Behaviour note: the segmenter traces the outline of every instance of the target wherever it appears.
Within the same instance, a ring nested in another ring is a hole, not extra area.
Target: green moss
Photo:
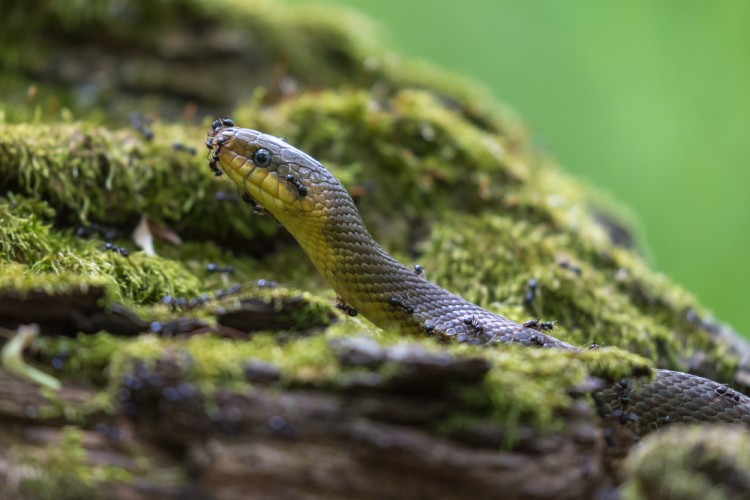
[[[100,498],[101,494],[100,486],[106,483],[129,481],[131,477],[130,473],[118,467],[100,465],[89,462],[82,444],[83,435],[81,430],[75,427],[69,426],[63,429],[59,445],[48,447],[41,458],[28,456],[21,460],[25,466],[32,468],[35,472],[33,476],[29,474],[19,483],[18,492],[23,498],[44,499],[79,499]]]
[[[7,198],[0,197],[0,259],[27,263],[32,262],[40,255],[48,254],[56,250],[50,240],[50,221],[56,213],[46,202],[17,196],[9,192]]]
[[[27,4],[9,6],[0,21],[0,43],[3,47],[2,69],[24,75],[45,73],[45,80],[63,81],[62,87],[78,90],[69,94],[57,93],[58,100],[65,95],[62,105],[77,110],[107,109],[108,113],[124,115],[134,108],[152,111],[159,108],[173,116],[183,111],[185,98],[201,107],[210,106],[226,110],[238,95],[245,95],[256,84],[268,84],[282,74],[296,85],[311,86],[340,85],[356,80],[367,86],[376,76],[363,62],[366,53],[372,51],[361,35],[368,30],[369,23],[356,14],[320,6],[305,5],[293,7],[274,1],[190,0],[176,4],[170,0],[118,2],[109,0],[76,3],[62,8],[55,1],[35,0]],[[128,62],[126,71],[100,72],[96,85],[85,85],[89,69],[81,63],[80,47],[88,43],[87,61],[101,64]],[[50,67],[50,59],[66,65],[67,72],[60,72],[56,66]],[[25,95],[18,93],[15,98],[23,103]],[[136,57],[129,48],[138,48]],[[28,78],[29,85],[39,79]]]
[[[103,332],[89,335],[81,334],[74,338],[68,337],[40,337],[34,341],[33,348],[34,352],[46,359],[61,358],[62,362],[59,369],[61,374],[69,377],[74,376],[83,380],[104,380],[105,372],[113,356],[128,340]]]
[[[173,142],[201,145],[206,130],[154,124],[155,139],[149,143],[133,129],[109,130],[86,123],[50,124],[0,125],[0,189],[14,191],[26,197],[42,199],[57,212],[58,221],[71,225],[99,222],[132,231],[142,214],[169,224],[182,236],[210,236],[221,239],[230,236],[234,239],[267,237],[276,233],[277,227],[270,218],[252,217],[249,211],[231,203],[216,201],[215,194],[229,185],[216,182],[208,174],[204,157],[172,149]]]
[[[237,0],[222,0],[217,2],[194,2],[196,7],[234,28],[254,33],[264,39],[275,56],[288,64],[290,73],[296,78],[314,85],[333,85],[362,79],[367,73],[360,61],[366,52],[366,33],[372,30],[368,20],[353,12],[316,4],[293,6],[267,0],[248,2]],[[226,16],[227,11],[232,12],[232,16]]]
[[[499,353],[493,357],[493,367],[485,381],[492,406],[493,417],[502,422],[511,430],[518,426],[520,418],[529,427],[545,429],[560,424],[559,418],[562,411],[568,409],[572,401],[568,393],[570,387],[582,381],[586,373],[581,364],[569,362],[566,356],[561,356],[557,353],[550,354],[549,350],[528,350],[528,353]]]
[[[653,364],[646,359],[636,354],[616,348],[601,348],[599,349],[592,349],[579,354],[579,358],[590,374],[611,382],[617,381],[623,378],[628,378],[635,377],[645,379],[649,379],[654,375],[651,369]]]
[[[728,426],[682,426],[649,435],[628,457],[624,469],[626,480],[621,489],[622,498],[629,500],[645,498],[675,498],[701,500],[716,500],[746,497],[750,478],[750,438],[745,428]]]
[[[280,344],[275,334],[257,334],[247,341],[232,340],[202,335],[183,340],[165,339],[148,334],[122,343],[109,364],[110,389],[116,389],[123,376],[131,372],[134,362],[143,363],[152,369],[157,361],[168,352],[171,359],[177,360],[185,371],[186,378],[207,394],[211,394],[220,387],[239,389],[246,387],[244,365],[247,360],[254,359],[270,363],[281,369],[283,383],[287,385],[324,387],[332,385],[339,370],[338,363],[328,346],[326,336],[305,337],[286,344]]]
[[[615,349],[611,350],[598,350],[576,353],[545,349],[516,348],[479,350],[480,354],[488,358],[492,366],[486,377],[482,390],[490,400],[490,414],[494,420],[501,422],[511,440],[518,426],[522,425],[542,431],[560,428],[564,421],[565,412],[573,405],[574,394],[587,377],[594,376],[610,381],[624,377],[643,376],[649,374],[649,363],[641,357]],[[467,354],[477,348],[460,346],[451,350]],[[465,389],[468,399],[477,398],[476,387]]]
[[[61,248],[55,252],[41,257],[32,266],[26,266],[16,263],[0,263],[3,273],[0,279],[0,289],[13,290],[22,295],[29,290],[41,290],[52,295],[65,293],[72,290],[85,290],[91,286],[105,287],[108,304],[113,301],[139,304],[155,302],[165,295],[188,297],[196,296],[201,288],[198,278],[189,273],[181,263],[136,253],[126,258],[112,252],[106,252],[101,248],[92,244],[77,245]]]
[[[72,273],[50,274],[40,275],[28,272],[27,267],[17,263],[0,263],[0,291],[17,295],[23,297],[31,291],[39,291],[52,296],[79,292],[84,293],[94,286],[104,286],[107,280],[103,277],[89,278]]]

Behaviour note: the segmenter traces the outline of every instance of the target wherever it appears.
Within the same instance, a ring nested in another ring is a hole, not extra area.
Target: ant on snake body
[[[415,312],[415,307],[405,300],[397,296],[392,296],[389,300],[390,305],[395,307],[399,307],[405,310],[409,315]]]
[[[306,196],[308,192],[308,188],[298,179],[290,174],[286,176],[286,180],[296,187],[299,198],[302,198]]]
[[[480,334],[484,334],[484,328],[482,324],[472,315],[472,316],[463,317],[462,322],[473,329],[475,333]]]

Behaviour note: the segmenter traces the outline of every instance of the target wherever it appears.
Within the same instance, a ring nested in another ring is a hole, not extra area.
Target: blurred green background
[[[750,317],[744,313],[750,288],[750,45],[750,2],[739,0],[653,2],[649,0],[604,3],[599,0],[465,0],[459,3],[422,0],[328,0],[365,13],[376,21],[380,39],[397,52],[425,60],[473,78],[489,88],[497,98],[513,106],[533,129],[536,140],[566,169],[604,189],[632,209],[640,223],[642,241],[654,266],[691,291],[721,320],[750,333]]]

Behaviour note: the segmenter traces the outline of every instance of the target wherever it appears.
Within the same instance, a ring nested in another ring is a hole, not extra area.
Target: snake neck
[[[330,204],[321,216],[307,223],[286,224],[320,272],[343,301],[378,326],[385,329],[392,328],[418,335],[435,335],[443,338],[474,343],[503,342],[519,342],[527,345],[573,347],[549,336],[527,328],[469,302],[419,276],[393,258],[377,244],[366,228],[352,199],[341,185],[330,183],[325,191]]]
[[[308,253],[316,266],[341,299],[381,328],[397,327],[410,330],[421,329],[422,319],[412,314],[401,314],[411,308],[418,309],[421,301],[418,293],[419,283],[427,283],[397,261],[378,245],[365,226],[354,203],[347,195],[347,199],[341,199],[332,207],[322,231],[322,245],[315,246]]]

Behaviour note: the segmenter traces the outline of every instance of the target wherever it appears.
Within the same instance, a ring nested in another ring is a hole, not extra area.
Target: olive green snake
[[[206,143],[210,151],[210,166],[215,175],[225,174],[235,183],[247,202],[270,212],[294,237],[343,302],[342,308],[352,314],[361,313],[376,325],[422,336],[432,336],[441,340],[477,344],[516,344],[579,351],[576,347],[559,340],[536,328],[526,327],[471,303],[425,279],[421,274],[399,263],[376,243],[366,228],[355,204],[345,187],[318,161],[279,138],[249,129],[236,127],[230,119],[219,119],[211,125]],[[630,421],[639,435],[670,423],[685,422],[742,422],[750,426],[750,399],[720,383],[682,372],[656,369],[651,382],[636,387],[631,381],[623,380],[598,394],[611,414],[623,421]]]

